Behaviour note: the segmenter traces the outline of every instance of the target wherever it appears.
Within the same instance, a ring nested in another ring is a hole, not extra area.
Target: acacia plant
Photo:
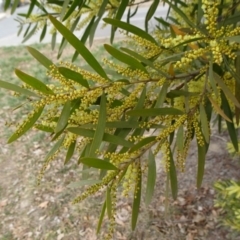
[[[46,84],[16,68],[15,73],[23,83],[21,87],[1,80],[0,86],[25,96],[32,110],[24,120],[17,126],[8,143],[15,141],[33,127],[40,131],[48,132],[54,145],[46,157],[38,178],[39,184],[47,167],[61,151],[67,152],[63,163],[67,164],[72,158],[73,154],[78,157],[79,168],[98,169],[99,179],[73,200],[74,205],[99,191],[107,193],[99,220],[98,231],[105,214],[108,216],[109,228],[106,239],[112,238],[114,229],[117,201],[120,192],[126,197],[131,193],[133,197],[131,226],[135,229],[142,195],[148,205],[153,195],[156,177],[156,162],[161,161],[169,178],[173,198],[177,198],[177,171],[184,171],[186,158],[191,141],[196,141],[198,153],[196,184],[199,188],[203,180],[205,159],[209,145],[213,120],[221,131],[222,121],[226,122],[228,132],[234,148],[238,152],[238,138],[235,126],[239,124],[240,96],[240,28],[238,24],[240,13],[240,1],[221,0],[217,1],[209,0],[176,1],[165,0],[143,1],[151,3],[145,19],[145,30],[130,24],[131,19],[141,2],[112,0],[66,1],[51,0],[45,3],[32,0],[28,14],[21,14],[20,31],[28,24],[24,36],[26,41],[37,29],[42,28],[41,40],[49,27],[53,34],[52,46],[54,47],[57,32],[63,36],[59,49],[59,57],[68,42],[75,50],[73,61],[80,55],[87,62],[88,70],[71,62],[54,63],[35,49],[28,47],[30,54],[46,68],[50,83]],[[96,59],[84,44],[88,39],[91,44],[94,39],[94,33],[102,17],[105,24],[112,26],[110,42],[114,41],[114,34],[118,28],[125,35],[128,47],[115,48],[110,44],[104,44],[105,51],[115,60],[103,59]],[[169,8],[165,19],[155,15],[157,7],[162,7],[164,3]],[[85,26],[84,34],[79,38],[74,35],[74,30]],[[149,19],[156,19],[156,28],[149,33]],[[40,9],[39,13],[30,15],[34,6]],[[120,20],[127,10],[127,22]],[[146,192],[142,192],[142,185],[146,187]],[[163,158],[156,157],[161,151]]]

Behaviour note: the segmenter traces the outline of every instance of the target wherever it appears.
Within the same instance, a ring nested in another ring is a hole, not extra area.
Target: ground
[[[32,131],[13,144],[7,146],[6,142],[12,130],[5,126],[6,121],[19,119],[20,115],[25,114],[26,110],[20,111],[12,109],[20,104],[6,91],[0,90],[1,99],[0,112],[0,129],[1,133],[0,146],[0,240],[24,239],[31,240],[44,240],[51,239],[76,240],[80,239],[89,240],[99,239],[102,235],[96,236],[96,228],[104,197],[100,194],[75,206],[71,205],[71,200],[85,188],[77,184],[69,186],[71,182],[79,181],[81,172],[74,158],[69,164],[64,166],[61,156],[53,162],[47,171],[40,186],[36,186],[36,177],[42,165],[45,153],[50,149],[49,142],[49,136]],[[131,209],[131,199],[119,198],[117,207],[118,211],[116,219],[117,223],[117,228],[114,239],[162,240],[222,240],[226,239],[233,240],[239,240],[239,236],[219,225],[220,210],[214,208],[213,200],[214,194],[213,183],[220,179],[239,179],[239,164],[226,152],[226,143],[228,139],[225,133],[219,134],[214,129],[209,150],[207,157],[204,181],[200,190],[196,189],[197,152],[196,145],[192,144],[187,161],[185,173],[179,173],[179,196],[175,202],[166,193],[165,181],[167,176],[162,169],[161,157],[157,158],[158,171],[157,186],[153,201],[148,207],[142,204],[137,230],[132,233],[130,229]],[[23,47],[0,49],[0,79],[12,82],[17,81],[13,73],[14,66],[46,81],[45,70],[36,63]],[[51,59],[56,58],[56,51],[52,54],[48,45],[35,45],[39,50],[49,55]],[[72,54],[70,46],[64,53],[62,59],[66,59]],[[95,48],[94,52],[95,56],[102,56],[102,49]],[[106,220],[103,225],[103,231],[107,229]]]

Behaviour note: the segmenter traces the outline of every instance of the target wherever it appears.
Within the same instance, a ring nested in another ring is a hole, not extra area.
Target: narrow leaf
[[[123,29],[134,34],[151,42],[157,44],[156,40],[149,34],[143,30],[135,26],[122,21],[117,20],[117,19],[106,18],[102,19],[107,23],[119,28]]]
[[[120,20],[121,20],[122,17],[125,11],[127,6],[128,6],[129,2],[129,0],[124,0],[126,1],[120,1],[120,4],[117,10],[117,12],[115,18],[115,19]],[[111,44],[114,38],[115,32],[117,28],[114,26],[112,26],[111,36],[110,39]]]
[[[50,94],[54,95],[54,92],[44,84],[44,83],[37,79],[17,69],[15,69],[15,73],[19,78],[20,79],[27,84],[36,90],[44,94]]]
[[[204,174],[205,163],[206,149],[205,144],[204,146],[200,146],[198,143],[198,162],[197,179],[197,188],[199,189],[201,186]]]
[[[71,106],[71,101],[67,101],[64,105],[60,116],[58,120],[57,125],[55,130],[55,134],[56,133],[60,132],[63,128],[65,128],[68,122],[69,116],[70,116]]]
[[[44,28],[43,26],[42,32],[40,36],[40,42],[43,40],[46,34],[47,30],[47,23],[45,23]]]
[[[237,134],[233,121],[226,121],[228,132],[230,136],[232,143],[237,153],[239,151],[238,142],[238,138]],[[233,119],[232,112],[229,105],[227,100],[223,92],[221,92],[222,104],[222,106],[227,115],[230,119],[231,120]]]
[[[96,233],[97,231],[97,235],[100,231],[101,227],[104,216],[106,209],[106,201],[105,201],[102,208],[98,223],[97,229]]]
[[[148,73],[144,66],[138,61],[134,58],[122,52],[107,44],[104,44],[104,47],[107,51],[110,54],[115,58],[120,61],[136,69],[138,69],[146,73]]]
[[[162,87],[159,93],[159,95],[156,102],[154,106],[154,108],[158,108],[162,106],[166,98],[167,92],[169,85],[169,83],[167,82],[165,82]]]
[[[31,47],[27,47],[27,49],[32,56],[40,63],[45,67],[50,70],[50,66],[53,65],[52,61],[50,60],[41,53],[35,49]]]
[[[25,121],[13,135],[9,138],[8,143],[10,143],[16,140],[26,133],[35,123],[41,115],[42,111],[43,111],[44,107],[42,107],[33,112],[33,114],[30,114],[27,120],[28,121]]]
[[[76,144],[76,139],[75,141],[71,143],[68,149],[64,163],[65,164],[67,164],[72,157],[73,156]]]
[[[152,196],[153,198],[154,191],[156,180],[156,166],[155,157],[152,152],[153,151],[149,150],[148,163],[148,172],[147,183],[146,192],[145,201],[146,205],[149,205],[151,202]]]
[[[147,117],[151,116],[166,115],[181,115],[184,113],[178,109],[172,108],[156,108],[154,109],[139,109],[133,110],[126,112],[127,115],[134,116],[142,116]]]
[[[13,84],[3,81],[0,80],[0,88],[2,88],[10,90],[24,95],[34,97],[38,97],[38,95],[37,94],[26,89],[20,87],[14,84]]]
[[[209,136],[210,138],[209,128],[208,121],[204,106],[201,103],[200,105],[200,116],[202,131],[205,139],[208,144],[209,142]]]
[[[127,147],[132,147],[133,145],[133,143],[124,139],[124,138],[115,135],[107,134],[109,133],[104,133],[103,138],[102,140],[113,144],[115,145],[119,145]],[[68,131],[79,135],[82,136],[86,137],[93,138],[95,131],[93,130],[76,127],[71,127],[66,129],[68,130]]]
[[[149,9],[146,15],[145,20],[145,29],[147,33],[148,31],[148,23],[149,21],[153,16],[156,11],[159,4],[159,0],[154,0],[152,3],[152,4]]]
[[[129,150],[129,153],[131,153],[138,150],[139,149],[141,149],[146,145],[156,140],[156,137],[154,136],[149,136],[151,137],[146,137],[141,140]]]
[[[100,146],[102,142],[104,134],[106,121],[106,98],[105,93],[103,93],[101,99],[100,109],[99,114],[98,122],[94,136],[91,146],[89,154],[89,156],[94,157],[96,154],[96,150],[99,149]]]
[[[83,79],[82,75],[79,73],[64,67],[59,67],[58,69],[61,74],[65,77],[74,81],[78,83],[84,87],[89,88],[89,84],[88,84],[87,80]]]
[[[173,158],[171,149],[169,148],[170,165],[169,171],[171,187],[173,199],[176,200],[177,196],[178,188],[177,175],[175,166]]]
[[[225,94],[235,105],[236,107],[240,108],[240,104],[237,99],[236,99],[234,95],[231,91],[225,84],[219,75],[214,72],[213,74],[214,78]]]
[[[52,23],[56,28],[66,39],[78,52],[85,60],[98,74],[104,78],[108,79],[108,78],[105,72],[102,67],[92,54],[78,38],[69,30],[60,22],[55,18],[50,15],[49,14],[49,18]]]
[[[84,157],[79,160],[79,164],[80,163],[87,165],[87,166],[99,169],[112,170],[117,170],[117,169],[114,165],[107,161],[100,159],[96,158]]]
[[[132,217],[131,221],[132,225],[132,230],[134,230],[136,226],[139,212],[141,199],[141,188],[142,180],[141,171],[139,168],[139,172],[140,172],[138,177],[137,180],[135,187],[134,193],[134,197],[132,209]]]
[[[229,118],[218,105],[209,95],[208,97],[209,99],[217,113],[223,117],[226,121],[231,122],[232,122]]]

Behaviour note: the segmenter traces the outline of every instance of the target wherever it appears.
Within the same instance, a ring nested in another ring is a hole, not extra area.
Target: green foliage
[[[66,151],[65,164],[72,160],[72,156],[77,155],[79,167],[96,168],[100,181],[93,179],[83,179],[83,184],[88,185],[86,191],[72,201],[76,204],[104,188],[106,193],[97,229],[98,233],[105,215],[108,215],[109,229],[105,239],[112,239],[114,231],[118,189],[122,190],[122,195],[127,196],[131,193],[133,197],[132,212],[132,229],[134,230],[137,224],[143,190],[146,184],[145,200],[148,205],[153,195],[157,175],[156,171],[157,153],[162,152],[162,163],[169,179],[173,198],[177,198],[178,187],[177,172],[184,171],[185,162],[191,141],[196,140],[198,148],[197,187],[201,186],[204,175],[205,159],[210,142],[211,126],[210,122],[213,117],[218,117],[220,126],[222,121],[226,121],[228,131],[235,150],[238,151],[238,138],[234,116],[239,121],[239,92],[237,88],[240,81],[239,76],[239,46],[240,27],[237,19],[240,13],[239,2],[221,1],[194,0],[187,4],[182,1],[164,1],[169,7],[167,19],[156,18],[159,23],[153,32],[149,33],[148,22],[155,16],[155,12],[161,1],[153,1],[146,15],[144,30],[130,24],[130,19],[136,12],[130,13],[132,8],[140,4],[134,1],[69,1],[65,0],[40,3],[32,0],[29,13],[34,5],[41,9],[38,15],[25,14],[29,27],[24,34],[24,40],[29,39],[36,29],[42,28],[41,41],[45,34],[47,24],[52,26],[53,39],[52,44],[54,48],[57,31],[63,36],[58,55],[60,57],[67,42],[75,49],[73,60],[79,55],[85,60],[90,68],[84,68],[69,62],[54,63],[37,50],[29,47],[27,51],[47,69],[47,74],[50,80],[48,84],[43,83],[38,79],[16,69],[16,75],[25,83],[22,87],[9,84],[5,81],[0,81],[0,87],[28,96],[29,103],[34,109],[10,138],[9,142],[14,142],[34,126],[41,131],[49,132],[52,141],[56,143],[47,155],[38,179],[40,183],[45,170],[61,150]],[[110,61],[107,57],[101,61],[95,58],[84,44],[88,40],[92,42],[96,28],[106,11],[107,17],[103,21],[111,26],[111,43],[117,29],[125,32],[129,47],[115,47],[105,43],[104,48],[112,56]],[[80,39],[74,35],[74,30],[81,28],[87,26]],[[128,8],[127,21],[122,20],[123,14]],[[84,13],[86,17],[82,22],[78,22]],[[21,28],[24,23],[19,20]],[[142,177],[146,174],[147,178]]]
[[[239,232],[240,230],[240,210],[239,206],[240,196],[240,182],[238,182],[231,180],[226,180],[224,181],[219,181],[215,183],[215,188],[217,192],[215,202],[215,207],[217,207],[221,209],[223,218],[222,219],[222,223],[227,226]]]

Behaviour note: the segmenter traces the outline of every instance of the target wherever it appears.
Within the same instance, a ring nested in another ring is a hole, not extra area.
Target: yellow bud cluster
[[[38,175],[37,180],[37,185],[40,185],[40,183],[46,170],[49,165],[56,157],[59,153],[60,151],[60,147],[55,153],[45,160],[45,161]]]
[[[161,34],[159,32],[160,36],[159,37],[161,45],[165,47],[166,48],[171,48],[176,46],[187,41],[191,41],[190,40],[203,37],[200,33],[196,33],[195,35],[177,35],[176,37],[172,38],[171,37],[163,39]],[[187,44],[186,42],[185,46]]]
[[[170,168],[170,146],[168,141],[166,141],[162,144],[161,149],[163,155],[162,159],[164,166],[165,171],[168,172]]]
[[[73,200],[73,204],[76,204],[85,199],[89,196],[94,194],[100,190],[102,188],[108,185],[119,173],[119,171],[108,171],[107,175],[102,179],[101,183],[98,183],[91,186],[87,188],[87,189],[84,193],[77,197]]]
[[[122,185],[123,187],[122,195],[126,197],[130,194],[128,193],[133,190],[134,185],[136,182],[137,175],[138,169],[138,165],[135,163],[133,163],[128,166],[125,176],[124,174],[124,176]]]
[[[138,162],[135,162],[136,166],[136,171],[137,169],[135,181],[134,197],[135,199],[137,196],[138,191],[140,191],[140,190],[138,186],[138,183],[140,180],[142,173],[142,171],[140,161],[136,161]]]
[[[197,141],[200,146],[204,146],[204,140],[199,124],[198,120],[199,112],[195,112],[194,116],[193,117],[193,121],[192,123],[194,128]]]
[[[181,125],[184,123],[187,118],[187,116],[188,115],[184,114],[183,115],[179,117],[178,115],[176,118],[177,119],[174,124],[171,125],[165,129],[163,129],[157,137],[158,142],[159,141],[163,140],[169,136],[170,134],[171,133]]]
[[[144,85],[142,82],[141,84],[137,84],[139,85],[133,90],[129,96],[125,97],[124,96],[124,100],[122,104],[123,105],[118,106],[114,108],[109,109],[109,121],[114,121],[119,120],[123,113],[126,109],[130,109],[134,107],[136,104],[138,98],[137,98],[140,93],[141,93],[144,86]]]
[[[110,82],[109,81],[109,80],[104,78],[99,75],[82,69],[78,67],[71,63],[67,62],[60,62],[60,65],[64,67],[68,68],[79,73],[83,76],[84,79],[94,81],[96,83],[102,84]]]
[[[75,141],[76,141],[77,137],[77,135],[72,133],[68,132],[65,137],[63,144],[64,147],[67,148]]]
[[[104,239],[109,240],[111,240],[113,238],[113,234],[115,229],[116,221],[115,216],[116,218],[117,206],[117,191],[118,179],[114,179],[111,188],[110,197],[111,195],[111,206],[112,204],[111,213],[110,222],[107,233]]]
[[[152,42],[138,36],[134,35],[128,35],[128,38],[131,38],[134,43],[141,47],[142,50],[143,48],[141,55],[146,58],[148,59],[153,57],[159,54],[163,51],[158,45]],[[140,49],[137,49],[138,52],[140,52]],[[131,41],[130,44],[132,44]]]
[[[187,51],[181,59],[182,60],[178,61],[174,64],[175,66],[175,68],[182,68],[184,66],[191,65],[193,61],[194,60],[198,58],[199,57],[203,56],[208,50],[208,48],[200,48],[196,49]]]
[[[125,67],[118,64],[112,63],[114,62],[107,60],[109,59],[104,58],[103,60],[104,64],[105,64],[114,69],[115,69],[116,72],[126,77],[128,77],[132,80],[136,79],[139,80],[145,80],[149,78],[149,74],[146,73],[138,69],[136,69],[134,70],[128,67]]]
[[[25,127],[29,122],[32,117],[33,117],[35,113],[39,111],[39,108],[34,108],[34,110],[29,114],[28,115],[26,119],[21,123],[23,124],[17,125],[17,131],[16,129],[15,133],[17,136],[21,134],[23,131]]]
[[[207,28],[209,32],[212,36],[215,36],[216,30],[216,20],[218,13],[218,3],[214,1],[215,2],[207,0],[203,0],[202,3],[202,8],[204,12],[204,17],[205,21],[203,22],[207,25],[206,29]]]
[[[75,82],[71,81],[73,80],[67,79],[61,74],[60,73],[58,70],[57,66],[56,65],[52,65],[51,64],[50,69],[47,73],[47,76],[51,77],[53,79],[58,80],[61,84],[62,85],[66,87],[66,91],[71,90],[69,89],[73,89],[73,83]]]

